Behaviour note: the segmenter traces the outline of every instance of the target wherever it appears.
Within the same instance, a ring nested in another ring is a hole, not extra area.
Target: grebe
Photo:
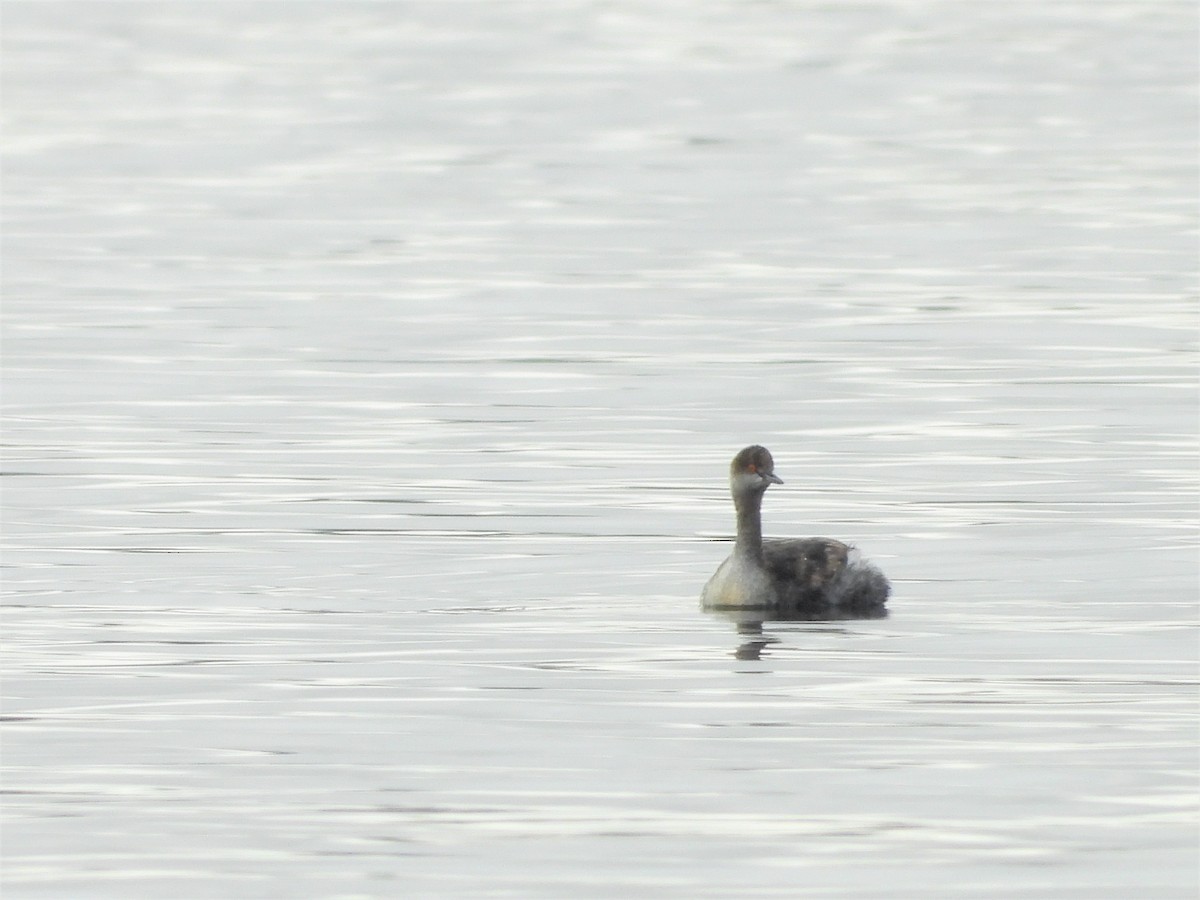
[[[702,591],[702,604],[709,608],[762,608],[795,615],[885,616],[884,605],[890,593],[890,584],[879,568],[859,559],[853,547],[839,541],[822,538],[767,540],[762,539],[761,506],[767,486],[784,483],[774,472],[773,458],[766,448],[754,444],[737,453],[730,466],[730,487],[737,515],[737,536],[733,552],[719,567]]]

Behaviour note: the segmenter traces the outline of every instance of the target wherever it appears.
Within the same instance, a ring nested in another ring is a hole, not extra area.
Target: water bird
[[[737,534],[733,552],[718,568],[703,589],[701,600],[705,608],[760,608],[792,616],[852,618],[883,617],[891,586],[879,568],[861,559],[855,547],[828,538],[762,539],[761,504],[768,486],[784,482],[775,474],[773,458],[767,448],[754,444],[739,451],[730,464],[730,488],[737,516]]]

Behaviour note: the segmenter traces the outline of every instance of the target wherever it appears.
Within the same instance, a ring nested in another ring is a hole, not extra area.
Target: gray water
[[[1194,898],[1197,890],[1196,180],[1195,11],[1189,2],[446,2],[4,4],[4,885],[6,898],[777,897]],[[736,623],[698,610],[698,591],[729,548],[728,458],[750,441],[769,445],[785,483],[767,495],[766,533],[852,540],[893,579],[891,616],[877,621]]]

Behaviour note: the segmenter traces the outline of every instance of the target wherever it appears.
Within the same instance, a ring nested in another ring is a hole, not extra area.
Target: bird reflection
[[[888,614],[886,608],[881,607],[864,614],[860,612],[855,614],[839,613],[831,614],[829,610],[775,609],[735,607],[721,607],[705,606],[704,611],[709,614],[723,618],[734,624],[736,633],[742,641],[732,654],[739,660],[760,660],[766,646],[780,642],[782,639],[763,630],[766,622],[804,622],[815,623],[886,618]]]

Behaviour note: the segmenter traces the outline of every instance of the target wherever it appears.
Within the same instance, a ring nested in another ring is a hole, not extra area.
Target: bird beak
[[[770,484],[784,484],[783,480],[773,473],[767,473],[762,475],[763,479]]]

